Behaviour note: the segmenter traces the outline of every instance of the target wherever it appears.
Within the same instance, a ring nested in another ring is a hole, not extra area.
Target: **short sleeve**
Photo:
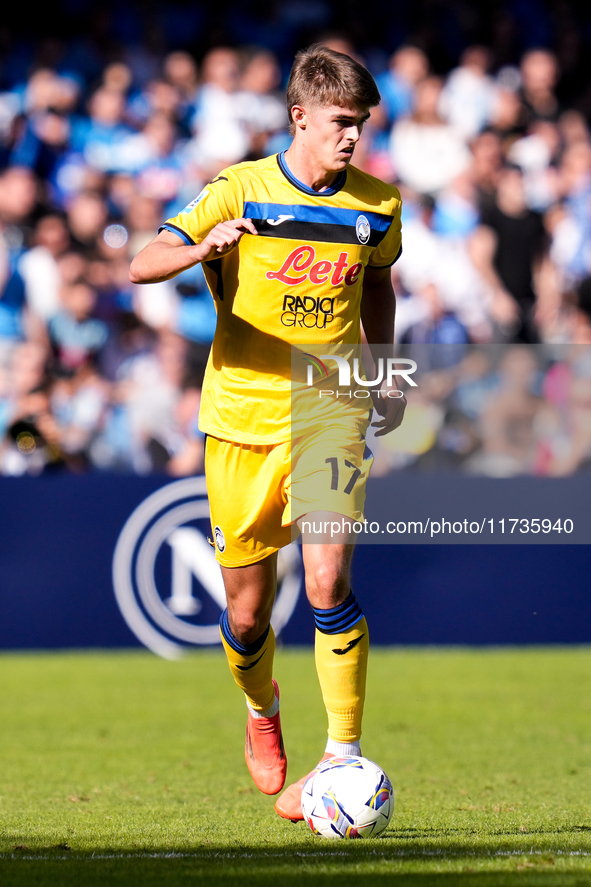
[[[230,169],[223,171],[203,189],[197,197],[192,201],[176,216],[167,220],[158,230],[168,230],[178,235],[189,245],[200,243],[215,226],[221,222],[242,217],[244,201],[242,186],[238,176]]]
[[[375,248],[370,258],[368,265],[374,268],[382,268],[391,266],[396,262],[402,252],[401,239],[401,201],[397,200],[393,209],[392,216],[392,220],[386,233],[379,245]]]

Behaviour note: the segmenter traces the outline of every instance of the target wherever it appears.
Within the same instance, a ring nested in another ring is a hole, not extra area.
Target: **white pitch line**
[[[188,852],[120,853],[103,854],[95,853],[84,855],[79,851],[73,851],[67,855],[31,854],[0,854],[0,861],[7,860],[45,861],[56,860],[95,861],[121,859],[194,859],[206,862],[213,859],[228,859],[232,860],[251,859],[285,859],[286,852],[256,854],[252,853],[221,852],[207,853]],[[449,859],[500,857],[510,858],[552,855],[567,857],[591,857],[591,851],[574,850],[568,851],[548,848],[543,850],[501,851],[489,851],[485,853],[470,851],[463,853],[450,855],[442,850],[425,850],[414,853],[384,853],[372,848],[371,855],[389,859],[412,860],[433,857],[442,857],[449,856]],[[325,859],[335,857],[351,858],[347,852],[335,851],[324,852],[319,850],[307,852],[297,851],[293,854],[299,858]]]

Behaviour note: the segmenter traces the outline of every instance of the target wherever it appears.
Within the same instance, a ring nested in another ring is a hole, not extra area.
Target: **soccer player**
[[[246,696],[247,714],[245,758],[253,780],[261,791],[273,796],[283,789],[287,767],[279,714],[279,690],[273,678],[274,634],[270,622],[276,590],[277,551],[292,540],[292,527],[316,516],[363,520],[365,482],[372,459],[364,440],[371,415],[355,405],[350,420],[301,447],[303,454],[320,454],[307,463],[308,497],[294,497],[290,385],[292,345],[359,345],[363,333],[368,345],[393,344],[395,304],[390,268],[401,251],[399,191],[349,165],[371,107],[381,98],[370,72],[350,57],[316,44],[296,56],[286,94],[294,140],[285,152],[261,160],[241,163],[224,170],[177,216],[165,222],[155,239],[133,259],[129,277],[136,283],[164,281],[201,261],[218,311],[217,328],[204,380],[199,426],[207,434],[205,466],[211,511],[212,534],[226,589],[227,605],[220,622],[222,640],[233,677]],[[315,663],[328,718],[328,741],[324,755],[359,754],[369,640],[366,620],[349,584],[353,544],[349,539],[325,544],[303,535],[302,553],[307,594],[315,619]],[[401,423],[405,399],[376,399],[378,435],[392,430]],[[303,818],[300,801],[303,779],[289,786],[275,804],[278,815],[295,821]],[[346,486],[335,479],[335,467],[349,465]],[[325,459],[328,433],[331,458]]]

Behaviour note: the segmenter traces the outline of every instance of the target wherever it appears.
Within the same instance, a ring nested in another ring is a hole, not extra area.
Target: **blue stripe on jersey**
[[[190,238],[188,234],[178,227],[169,223],[165,223],[159,227],[158,232],[159,233],[163,230],[167,230],[181,238],[187,245],[191,246],[195,245],[194,241]]]
[[[244,203],[243,218],[266,220],[272,226],[274,222],[279,230],[283,221],[289,221],[347,226],[355,228],[358,218],[362,215],[366,217],[372,229],[386,233],[392,221],[392,217],[387,215],[364,211],[325,206],[295,205],[288,205],[252,202],[248,201]]]

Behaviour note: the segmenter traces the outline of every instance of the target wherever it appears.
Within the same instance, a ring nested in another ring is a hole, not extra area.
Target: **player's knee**
[[[348,572],[343,571],[341,564],[337,563],[324,562],[314,566],[313,570],[308,570],[306,574],[306,588],[309,601],[314,608],[328,609],[338,605],[346,599],[350,591]]]
[[[259,616],[255,613],[247,612],[243,612],[230,615],[230,625],[232,633],[239,642],[246,645],[251,644],[258,640],[266,630],[269,624],[269,619],[267,614]]]

